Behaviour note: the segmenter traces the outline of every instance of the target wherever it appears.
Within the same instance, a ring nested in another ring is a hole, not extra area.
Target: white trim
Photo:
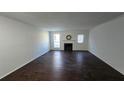
[[[17,67],[11,71],[1,77],[0,78],[1,79],[5,77],[15,71],[19,69],[29,63],[41,56],[50,51],[51,50],[48,50],[46,51],[40,55],[32,59],[24,64],[20,65],[22,66]]]

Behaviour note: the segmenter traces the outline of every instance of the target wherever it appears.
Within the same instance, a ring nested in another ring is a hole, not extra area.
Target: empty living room
[[[124,12],[0,12],[0,80],[3,81],[123,81],[124,79],[124,47]]]

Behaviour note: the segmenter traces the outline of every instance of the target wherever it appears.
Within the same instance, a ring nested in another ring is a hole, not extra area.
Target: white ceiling
[[[44,30],[49,31],[59,31],[68,30],[72,31],[79,30],[89,30],[100,24],[104,23],[105,22],[113,19],[123,14],[124,13],[114,12],[13,12],[15,13],[11,12],[1,12],[0,15],[5,16],[10,18],[15,19],[24,23],[31,24],[29,25],[35,26]]]

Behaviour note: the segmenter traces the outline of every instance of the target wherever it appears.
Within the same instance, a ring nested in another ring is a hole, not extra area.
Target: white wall
[[[45,53],[49,50],[49,41],[48,32],[43,32],[27,24],[22,23],[15,20],[12,20],[8,18],[1,16],[0,17],[0,78],[1,78],[6,75],[22,66],[36,58]]]
[[[51,50],[55,50],[57,49],[54,49],[53,44],[53,34],[56,33],[60,33],[60,38],[61,40],[60,44],[61,42],[60,47],[61,48],[57,50],[65,50],[64,49],[64,43],[73,43],[73,50],[88,50],[88,40],[89,36],[88,38],[89,32],[90,31],[63,31],[59,32],[50,32],[50,36],[51,40],[50,38],[51,42]],[[84,43],[81,44],[77,43],[77,35],[79,34],[84,34]],[[73,36],[72,37],[72,39],[70,40],[66,40],[66,36],[69,35]]]
[[[124,17],[121,17],[116,19],[101,25],[97,27],[90,31],[89,36],[89,48],[90,52],[91,52],[100,58],[107,63],[113,67],[117,70],[124,74]]]

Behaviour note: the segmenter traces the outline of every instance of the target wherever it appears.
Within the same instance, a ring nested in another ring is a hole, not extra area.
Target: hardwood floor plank
[[[76,51],[71,52],[59,51],[51,51],[33,61],[21,68],[7,76],[0,80],[3,81],[109,81],[117,81],[124,80],[124,75],[123,75],[114,69],[104,62],[99,59],[89,52],[85,51],[86,52]]]

